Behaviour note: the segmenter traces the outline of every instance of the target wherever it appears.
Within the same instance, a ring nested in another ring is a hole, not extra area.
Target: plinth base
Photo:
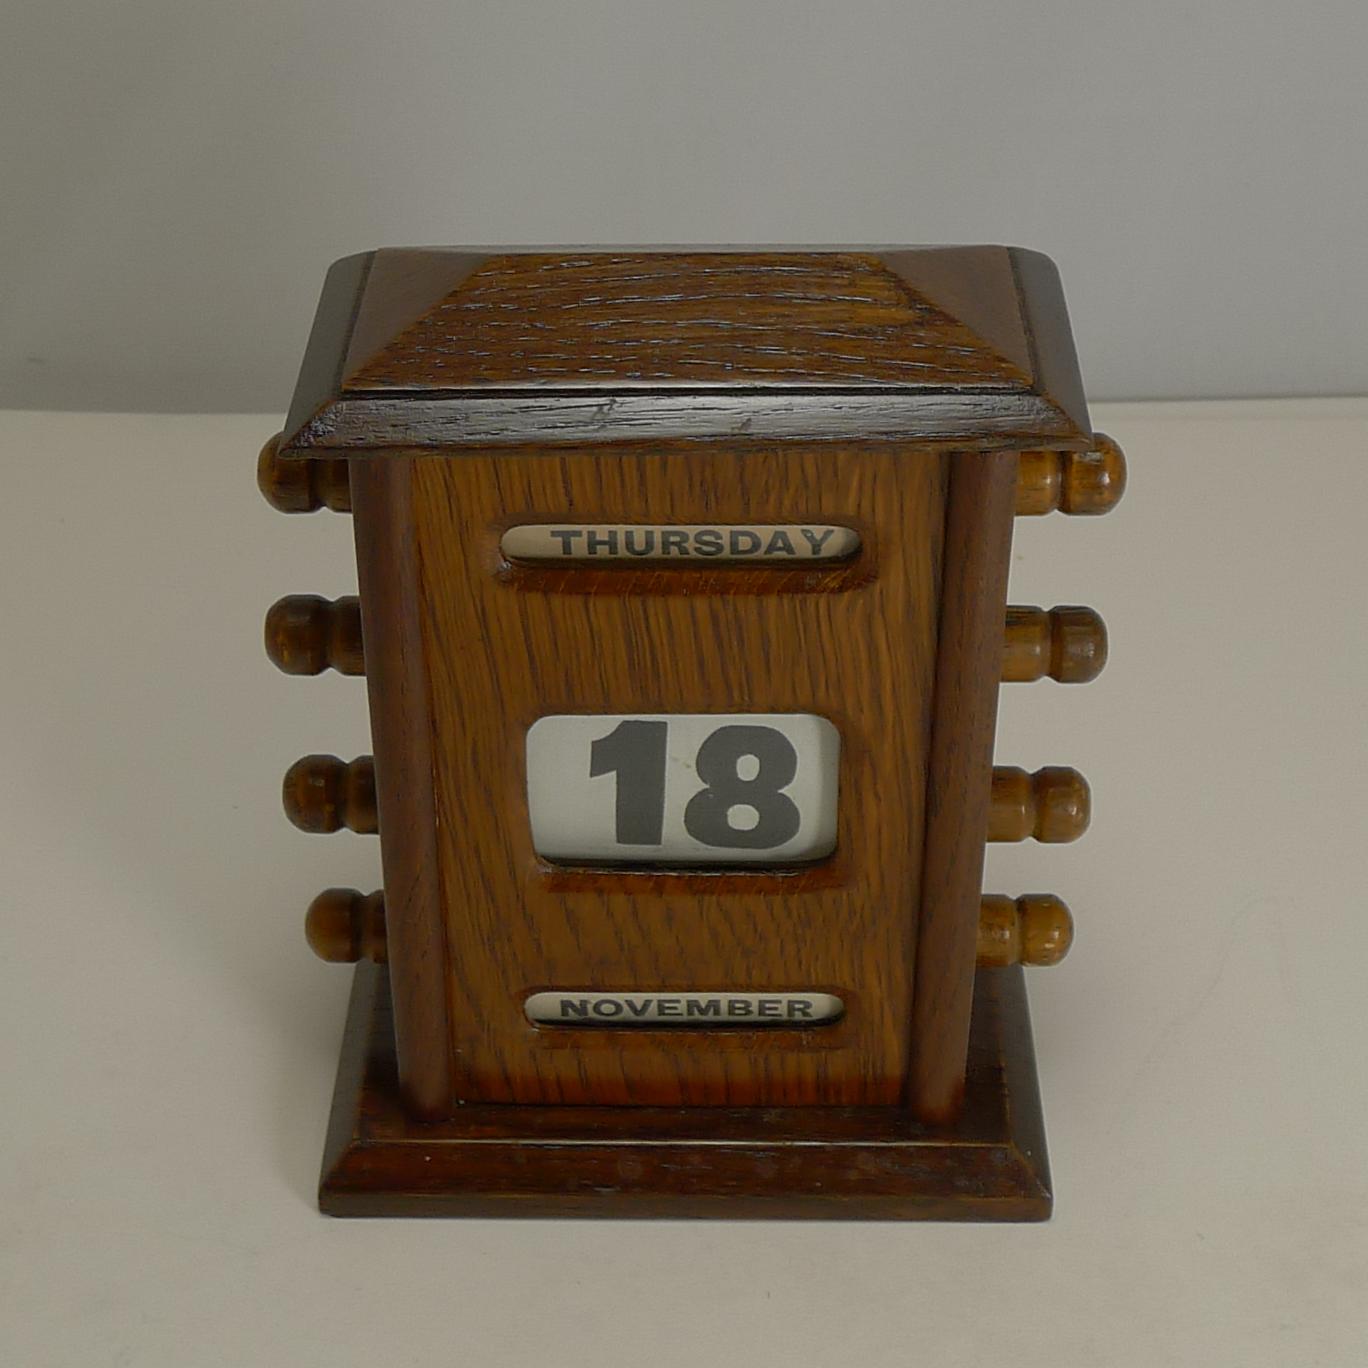
[[[451,1122],[421,1123],[406,1116],[398,1090],[388,978],[384,969],[365,962],[356,971],[321,1175],[319,1208],[338,1216],[540,1216],[883,1219],[1034,1221],[1049,1217],[1052,1199],[1025,988],[1021,968],[977,971],[964,1112],[953,1127],[920,1126],[898,1108],[666,1108],[469,1105]]]

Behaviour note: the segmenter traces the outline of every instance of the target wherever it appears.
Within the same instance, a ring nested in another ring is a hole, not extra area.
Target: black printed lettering
[[[818,537],[813,529],[803,527],[801,531],[802,535],[808,543],[811,549],[811,553],[814,557],[819,556],[823,545],[829,540],[836,529],[828,527]]]
[[[715,998],[703,1000],[693,999],[688,1000],[686,1015],[692,1017],[706,1016],[717,1017],[721,1016],[721,1001]]]

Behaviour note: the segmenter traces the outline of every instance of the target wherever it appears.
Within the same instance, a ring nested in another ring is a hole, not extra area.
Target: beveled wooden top
[[[1087,415],[1057,273],[1046,257],[1021,249],[983,246],[894,250],[475,251],[460,249],[386,249],[340,260],[329,273],[281,445],[283,455],[650,438],[912,438],[972,447],[1016,446],[1081,447],[1089,438]]]

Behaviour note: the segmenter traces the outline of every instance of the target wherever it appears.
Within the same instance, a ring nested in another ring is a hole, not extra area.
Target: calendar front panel
[[[481,453],[411,463],[434,776],[437,886],[450,974],[446,986],[455,1095],[462,1100],[680,1105],[893,1104],[907,1073],[946,486],[945,455],[880,444],[775,448],[682,445]],[[555,524],[609,527],[837,526],[858,535],[856,554],[818,564],[530,566],[506,558],[500,542],[510,528]],[[843,1010],[814,1023],[800,1014],[754,1028],[709,1017],[618,1030],[530,1020],[524,1005],[543,992],[624,1001],[839,1000]]]

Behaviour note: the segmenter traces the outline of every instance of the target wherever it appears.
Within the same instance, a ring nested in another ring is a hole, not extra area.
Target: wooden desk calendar
[[[259,483],[276,508],[353,513],[360,596],[283,598],[266,617],[267,652],[286,672],[366,675],[374,756],[305,756],[285,776],[286,812],[304,830],[379,832],[385,891],[326,890],[308,911],[307,934],[321,956],[358,965],[319,1198],[332,1214],[556,1214],[1041,1219],[1052,1203],[1021,966],[1061,959],[1073,928],[1058,898],[982,896],[984,840],[1071,841],[1088,825],[1089,788],[1074,770],[993,768],[996,701],[1001,680],[1090,680],[1105,663],[1105,628],[1089,608],[1005,605],[1013,514],[1105,512],[1122,494],[1125,462],[1114,444],[1090,431],[1058,278],[1047,258],[1011,248],[880,251],[472,252],[388,249],[339,261],[329,274],[285,431],[262,451]]]

